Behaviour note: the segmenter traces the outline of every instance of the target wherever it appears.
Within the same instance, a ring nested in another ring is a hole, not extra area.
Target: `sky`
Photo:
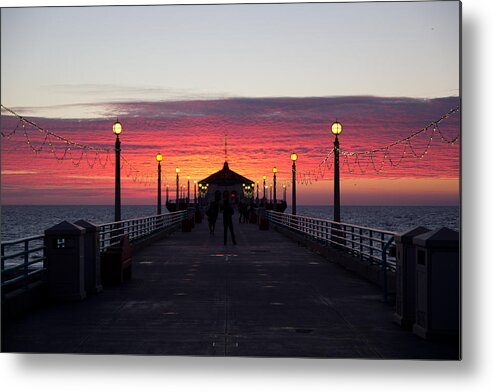
[[[123,125],[122,141],[124,161],[123,204],[153,204],[155,199],[156,152],[164,154],[165,183],[174,184],[174,168],[180,167],[184,176],[199,180],[221,168],[224,161],[224,134],[228,134],[228,160],[232,169],[255,181],[266,175],[270,178],[273,166],[279,167],[278,183],[290,187],[291,151],[298,152],[299,204],[331,204],[333,187],[331,159],[321,165],[332,147],[331,123],[337,119],[344,124],[340,147],[347,152],[362,152],[391,144],[424,127],[459,105],[459,5],[455,1],[396,3],[362,3],[182,6],[21,8],[1,9],[1,104],[64,138],[111,151],[98,154],[72,150],[67,155],[63,143],[43,144],[46,136],[30,126],[2,139],[2,203],[9,204],[112,204],[113,194],[112,124],[117,116]],[[410,147],[425,152],[432,129],[412,141],[412,146],[400,144],[389,150],[389,156],[400,158],[406,147],[407,153],[400,167],[390,167],[389,160],[382,155],[374,157],[377,168],[383,160],[383,172],[377,173],[348,155],[341,168],[342,204],[390,204],[447,205],[459,203],[459,142],[452,145],[441,141],[436,132],[423,159],[412,158]],[[449,140],[460,133],[460,118],[457,113],[441,123],[440,129]],[[17,128],[18,122],[2,111],[2,132],[8,134]],[[35,153],[32,146],[44,147]]]

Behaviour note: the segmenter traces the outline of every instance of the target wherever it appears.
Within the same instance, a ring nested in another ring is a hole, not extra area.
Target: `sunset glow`
[[[333,147],[332,120],[336,118],[344,125],[344,131],[339,137],[342,150],[352,152],[364,151],[389,144],[427,125],[459,103],[457,98],[427,100],[405,99],[392,100],[372,97],[244,99],[204,101],[120,103],[114,109],[122,125],[123,186],[122,199],[124,204],[151,204],[155,198],[155,184],[157,173],[156,153],[162,153],[163,182],[174,193],[176,168],[180,168],[180,177],[199,181],[221,168],[225,160],[224,139],[228,133],[228,162],[233,170],[256,181],[266,176],[268,186],[272,183],[272,168],[276,166],[278,189],[291,184],[291,153],[296,150],[297,160],[299,204],[327,204],[331,198],[332,171],[330,157],[326,165],[318,166]],[[78,120],[35,118],[36,124],[70,140],[93,147],[106,148],[108,152],[89,152],[73,149],[66,152],[64,143],[43,144],[45,136],[34,128],[22,127],[2,143],[2,201],[7,204],[53,204],[63,200],[64,204],[111,204],[113,195],[114,169],[112,119]],[[405,155],[399,167],[391,167],[387,157],[376,155],[374,163],[357,164],[351,157],[341,158],[342,190],[342,203],[363,205],[384,204],[458,204],[459,144],[446,144],[435,137],[423,159]],[[440,131],[450,139],[459,135],[459,118],[457,114],[440,124]],[[419,152],[424,151],[430,141],[428,133],[412,141],[412,150]],[[4,116],[1,130],[6,134],[15,130],[18,122],[15,118]],[[403,147],[397,146],[387,152],[394,162],[402,157]],[[378,173],[373,168],[383,163],[382,172]],[[311,177],[302,175],[311,171]]]

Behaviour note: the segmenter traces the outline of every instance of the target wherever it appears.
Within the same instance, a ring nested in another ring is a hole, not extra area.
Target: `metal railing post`
[[[373,256],[373,231],[371,230],[369,230],[369,237],[370,237],[369,241],[370,249],[369,247],[370,251],[370,259],[371,261],[371,256]]]
[[[29,240],[25,240],[24,243],[24,288],[27,288],[28,284],[28,276],[29,270],[28,272],[29,260]]]

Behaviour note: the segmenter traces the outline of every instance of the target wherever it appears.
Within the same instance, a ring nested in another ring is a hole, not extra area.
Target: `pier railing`
[[[396,265],[395,258],[393,251],[394,237],[396,233],[388,231],[340,222],[303,216],[286,214],[273,211],[266,211],[268,220],[275,224],[308,237],[313,240],[328,246],[333,246],[338,249],[342,249],[368,263],[380,265],[384,271],[395,271]]]
[[[46,256],[44,240],[44,234],[1,243],[1,282],[2,294],[21,288],[27,288],[29,284],[42,279],[42,274],[46,269]],[[128,235],[130,242],[137,241],[160,231],[173,228],[180,225],[182,221],[190,216],[189,210],[176,212],[102,224],[98,226],[100,239],[100,252],[119,242],[122,235]]]
[[[112,246],[118,243],[122,235],[128,235],[130,243],[149,236],[159,231],[171,228],[178,225],[189,216],[189,211],[184,210],[175,212],[139,218],[107,223],[99,225],[100,245],[100,250],[103,251]]]
[[[1,243],[1,283],[2,293],[6,290],[12,291],[18,288],[24,288],[28,286],[30,282],[38,280],[45,268],[44,266],[45,256],[44,235],[39,235],[28,237]]]

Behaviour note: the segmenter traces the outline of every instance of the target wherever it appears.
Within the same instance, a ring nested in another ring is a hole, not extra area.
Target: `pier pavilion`
[[[200,197],[206,202],[213,201],[217,192],[218,192],[222,195],[224,191],[227,191],[236,202],[243,198],[253,198],[254,183],[255,182],[241,175],[230,169],[227,161],[225,161],[222,169],[210,175],[204,179],[198,182]]]

